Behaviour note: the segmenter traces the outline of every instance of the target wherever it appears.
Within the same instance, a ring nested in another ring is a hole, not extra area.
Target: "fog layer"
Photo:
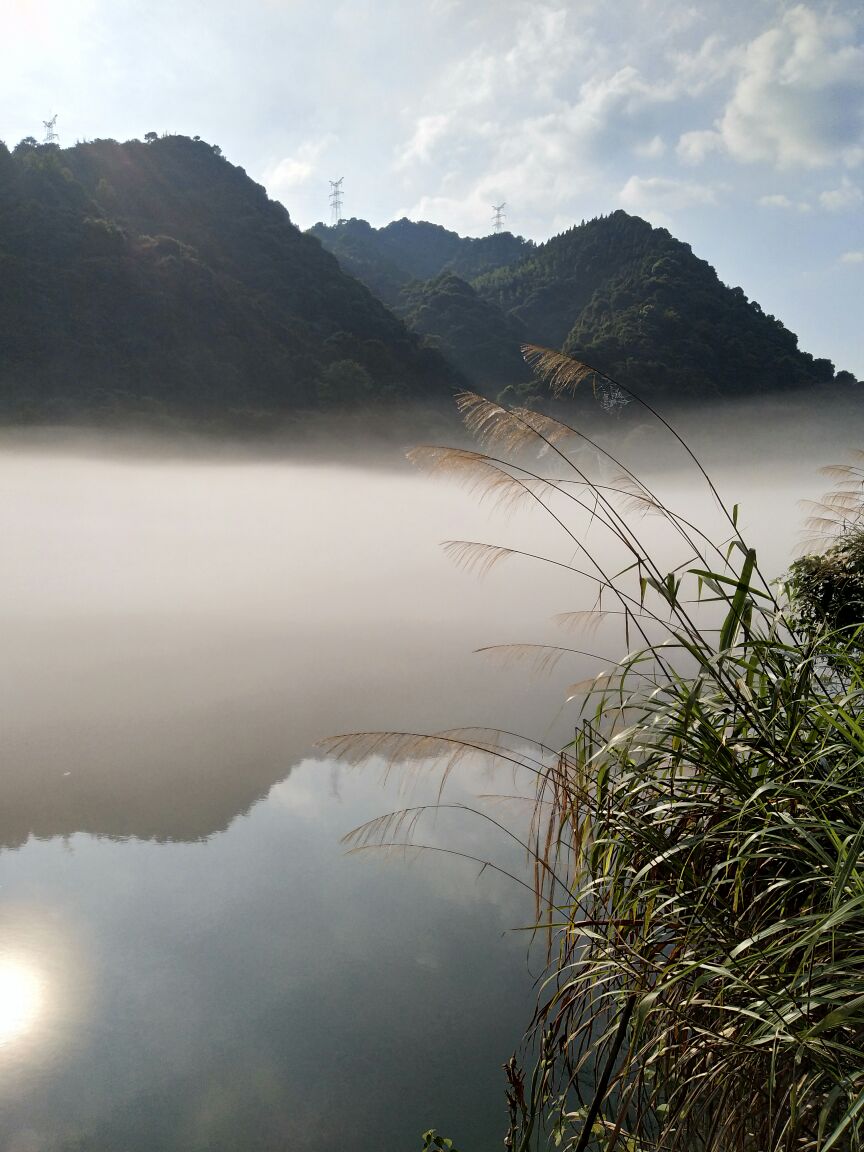
[[[5,845],[83,830],[106,835],[195,840],[227,826],[327,735],[371,727],[426,730],[472,724],[507,727],[532,737],[565,738],[573,715],[562,708],[567,683],[597,669],[574,660],[545,682],[472,653],[477,647],[519,640],[574,644],[548,622],[552,614],[591,607],[595,595],[588,584],[540,563],[513,559],[483,579],[454,567],[437,545],[446,538],[492,541],[572,561],[575,547],[534,510],[503,516],[451,482],[419,474],[392,451],[373,466],[304,462],[243,450],[196,451],[188,461],[143,441],[121,456],[110,441],[91,445],[79,436],[71,442],[7,444],[0,460],[0,527],[6,556],[0,579],[4,642],[0,650],[0,707],[6,747],[0,838]],[[742,505],[742,521],[768,574],[781,572],[800,543],[798,500],[822,491],[819,465],[847,457],[858,437],[851,415],[754,412],[722,426],[716,418],[690,428],[727,500]],[[724,527],[691,462],[667,434],[630,420],[609,443],[633,459],[670,502],[721,538]],[[624,637],[611,630],[600,641],[609,654],[623,654]],[[594,526],[583,539],[594,551],[607,547]],[[639,526],[644,536],[661,531],[650,518]]]

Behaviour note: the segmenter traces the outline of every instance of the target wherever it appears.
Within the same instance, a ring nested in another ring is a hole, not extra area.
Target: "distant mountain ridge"
[[[284,207],[206,142],[178,136],[155,138],[142,142],[97,141],[62,150],[25,140],[11,153],[0,144],[0,416],[15,420],[67,419],[82,413],[177,413],[194,417],[264,418],[308,408],[355,407],[372,401],[447,400],[462,380],[437,352],[423,346],[389,310],[313,239],[296,228]]]
[[[344,270],[360,279],[390,307],[400,307],[402,290],[414,282],[431,280],[444,273],[451,273],[467,280],[515,263],[535,249],[532,242],[505,232],[480,238],[463,237],[438,225],[423,221],[415,222],[404,218],[377,229],[364,220],[351,218],[329,227],[319,222],[309,230],[339,261]]]
[[[544,394],[520,356],[523,342],[561,347],[640,392],[695,400],[780,392],[853,379],[798,349],[796,337],[737,288],[723,286],[710,266],[667,232],[620,211],[582,224],[540,245],[508,233],[470,239],[434,224],[403,219],[377,229],[358,219],[301,233],[284,207],[204,140],[149,134],[144,141],[97,140],[66,149],[24,140],[11,152],[0,142],[0,420],[13,423],[132,417],[263,426],[300,412],[362,412],[367,406],[449,405],[454,391],[464,387],[533,403]]]
[[[668,232],[620,210],[582,223],[538,246],[514,237],[498,251],[497,267],[463,275],[471,294],[460,288],[465,305],[461,312],[453,306],[457,289],[453,281],[442,281],[441,273],[457,273],[462,252],[456,234],[403,220],[378,231],[362,221],[349,221],[332,230],[318,224],[313,231],[343,264],[375,291],[382,291],[377,281],[384,267],[407,269],[418,243],[438,257],[425,265],[437,269],[423,284],[402,281],[397,297],[392,272],[387,284],[388,302],[425,341],[448,357],[474,384],[487,392],[497,370],[499,391],[509,386],[520,399],[537,399],[540,389],[515,360],[520,340],[562,349],[644,394],[694,400],[772,393],[827,384],[835,379],[834,365],[798,349],[797,337],[738,289],[721,283],[714,269]],[[496,331],[507,345],[479,365],[477,349],[490,346],[489,331]],[[837,382],[852,382],[850,373],[840,373]],[[406,253],[400,264],[400,242]]]

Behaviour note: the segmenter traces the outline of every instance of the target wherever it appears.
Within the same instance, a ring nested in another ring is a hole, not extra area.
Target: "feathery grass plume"
[[[536,495],[537,490],[544,491],[551,486],[548,481],[538,476],[512,474],[502,463],[483,453],[430,445],[417,447],[407,454],[409,460],[417,466],[433,473],[443,473],[455,479],[466,487],[468,491],[478,494],[480,500],[491,499],[496,506],[505,510],[513,510]]]
[[[548,447],[553,447],[565,440],[578,438],[576,431],[564,423],[548,415],[523,407],[516,406],[507,408],[475,393],[463,392],[456,395],[456,404],[468,431],[485,447],[496,447],[511,453],[516,453],[527,447],[538,447],[537,440],[542,441]]]
[[[537,375],[547,383],[554,396],[559,397],[568,391],[573,392],[588,378],[595,382],[600,382],[638,404],[667,431],[683,450],[701,476],[730,523],[739,546],[743,546],[743,540],[737,526],[737,505],[730,510],[726,506],[707,471],[684,439],[662,414],[641,396],[605,373],[566,354],[532,344],[526,344],[521,346],[524,358],[534,369]]]
[[[546,381],[553,395],[559,398],[567,392],[575,392],[578,387],[587,380],[595,384],[600,379],[610,380],[603,373],[582,362],[551,349],[525,343],[522,347],[522,352],[525,359],[539,377]]]
[[[541,675],[551,675],[557,668],[562,659],[568,656],[588,656],[600,660],[604,659],[582,650],[561,646],[533,643],[510,643],[498,645],[485,646],[475,651],[479,654],[489,656],[505,667],[511,667],[517,665],[526,665],[534,672]]]
[[[346,733],[319,741],[318,745],[326,754],[356,766],[376,759],[383,765],[385,780],[393,772],[421,762],[430,762],[441,768],[441,788],[453,771],[465,760],[490,756],[497,758],[508,757],[521,766],[523,761],[516,759],[516,753],[506,753],[499,739],[489,739],[481,730],[470,739],[447,732],[428,734],[394,731]]]
[[[638,479],[626,474],[620,474],[613,479],[613,485],[623,496],[622,506],[629,512],[639,512],[645,514],[654,513],[652,514],[666,515],[667,511],[660,501],[648,491]]]
[[[573,611],[555,614],[553,621],[566,631],[581,632],[595,632],[603,622],[614,614],[610,611],[604,611],[598,608]]]
[[[810,511],[804,526],[808,533],[801,550],[811,554],[824,551],[831,547],[837,538],[861,526],[864,521],[864,464],[831,464],[821,469],[822,474],[836,481],[835,486],[818,501],[801,501],[802,506]],[[864,452],[858,452],[853,455],[864,462]]]
[[[484,576],[502,561],[520,553],[512,548],[470,541],[447,541],[442,546],[446,554],[453,560],[456,565],[468,571],[472,571],[480,576]]]
[[[471,467],[529,488],[532,505],[557,526],[567,547],[578,549],[578,564],[537,556],[594,583],[595,608],[622,621],[625,656],[571,689],[574,737],[560,750],[463,731],[425,737],[397,733],[343,737],[330,751],[384,757],[393,767],[405,756],[439,757],[446,778],[466,756],[480,752],[533,782],[533,813],[527,833],[518,837],[531,869],[537,929],[545,931],[549,961],[521,1055],[507,1064],[511,1151],[533,1152],[552,1143],[574,1152],[860,1152],[864,1119],[864,662],[841,628],[803,626],[794,600],[795,579],[775,587],[759,569],[756,551],[739,531],[737,507],[719,503],[731,535],[719,541],[669,508],[630,470],[607,486],[564,451],[570,434],[478,398],[462,399],[463,412],[487,445],[522,454],[531,441],[571,476],[546,477],[481,453],[469,454]],[[667,519],[692,558],[671,568],[633,523],[648,508]],[[558,353],[528,348],[526,354],[559,393],[590,378],[593,370]],[[406,809],[358,832],[360,844],[415,844],[419,818]],[[628,557],[620,570],[610,570],[560,508],[562,495],[575,519],[589,519]],[[848,525],[863,469],[840,474],[841,496],[826,503],[828,522]],[[448,546],[457,561],[482,568],[521,552],[462,542]],[[507,646],[505,660],[539,659],[554,675],[558,648]],[[688,454],[711,496],[720,501],[715,485],[676,431],[658,413],[657,418]],[[435,467],[451,462],[445,450],[427,450]]]
[[[456,404],[467,429],[483,448],[496,447],[510,453],[515,453],[536,442],[537,432],[526,420],[520,418],[515,409],[508,409],[475,393],[463,392],[456,395]]]

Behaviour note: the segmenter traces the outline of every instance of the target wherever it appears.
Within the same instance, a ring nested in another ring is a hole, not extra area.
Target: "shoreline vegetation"
[[[552,673],[566,652],[590,653],[592,633],[607,620],[620,625],[622,658],[597,658],[598,674],[565,690],[574,717],[572,741],[556,749],[519,735],[479,730],[353,733],[324,742],[328,753],[356,762],[383,757],[391,767],[425,758],[442,768],[441,790],[462,761],[482,756],[530,783],[531,819],[523,827],[493,820],[525,852],[536,909],[532,932],[546,941],[547,967],[520,1054],[507,1064],[508,1148],[520,1152],[555,1146],[573,1151],[690,1152],[854,1151],[861,1147],[864,1100],[864,670],[861,657],[863,470],[835,467],[838,488],[815,510],[810,526],[822,535],[824,556],[797,561],[784,579],[761,571],[755,544],[742,533],[739,507],[724,504],[705,465],[666,418],[631,392],[628,397],[662,428],[668,448],[686,456],[694,478],[716,500],[724,530],[715,534],[670,508],[632,468],[582,431],[552,416],[463,392],[457,403],[476,448],[419,448],[410,455],[417,465],[455,478],[476,494],[507,507],[527,504],[558,525],[567,559],[465,541],[445,545],[456,562],[481,573],[508,559],[568,568],[582,597],[560,622],[568,637],[559,646],[509,645],[498,650],[503,660]],[[416,846],[418,829],[441,805],[383,815],[346,838],[354,849]],[[525,355],[556,395],[584,387],[598,374],[565,354],[529,346]],[[619,558],[614,564],[590,541],[607,537]],[[450,1146],[433,1130],[424,1134],[425,1147]]]

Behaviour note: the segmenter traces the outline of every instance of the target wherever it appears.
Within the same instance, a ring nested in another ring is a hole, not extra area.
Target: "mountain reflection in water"
[[[16,1152],[187,1149],[409,1149],[432,1124],[475,1152],[499,1148],[505,1121],[501,1068],[531,1014],[526,937],[509,931],[531,921],[524,893],[491,873],[439,854],[416,867],[346,856],[338,840],[355,825],[416,798],[435,800],[435,778],[406,796],[395,777],[385,789],[376,771],[354,772],[315,756],[313,742],[332,733],[371,728],[426,730],[480,724],[563,742],[575,719],[563,702],[567,685],[597,671],[597,661],[569,657],[550,679],[535,679],[470,654],[477,646],[514,641],[570,642],[548,620],[555,613],[590,607],[591,593],[565,573],[516,561],[480,580],[452,566],[436,546],[441,539],[480,539],[573,558],[552,530],[523,514],[494,519],[465,493],[395,466],[385,469],[220,458],[191,461],[16,447],[13,440],[0,458],[0,528],[6,553],[0,580],[0,718],[3,734],[0,870],[0,1144]],[[847,456],[860,427],[844,417],[808,453],[779,427],[774,449],[758,434],[751,463],[740,437],[733,468],[714,470],[720,490],[741,503],[745,531],[753,529],[767,573],[781,572],[796,546],[797,500],[823,490],[817,466]],[[451,815],[424,829],[424,840],[521,867],[519,856],[493,830]],[[685,514],[715,515],[683,468],[654,475]],[[452,783],[454,801],[513,787],[472,769]],[[600,626],[589,647],[618,655],[623,642],[613,623]],[[647,457],[668,467],[673,454],[650,443]]]

